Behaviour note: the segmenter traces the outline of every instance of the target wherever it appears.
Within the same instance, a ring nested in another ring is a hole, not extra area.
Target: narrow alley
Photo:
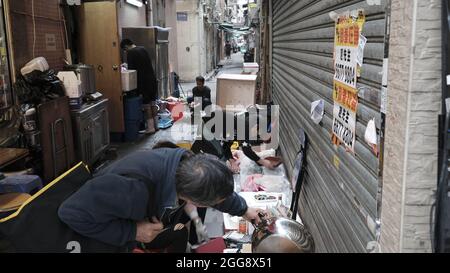
[[[278,266],[285,263],[292,270],[299,269],[297,256],[263,256],[267,253],[295,254],[318,253],[450,253],[450,0],[101,0],[0,0],[0,253],[114,253],[149,254],[149,264],[160,263],[177,272],[194,271],[228,272],[240,266],[250,253],[256,256],[249,270],[284,272]],[[220,271],[214,259],[202,258],[201,254],[232,254],[238,254],[240,258],[225,259]],[[160,256],[155,253],[176,254],[192,253],[201,259],[167,255]]]
[[[112,148],[117,150],[117,157],[115,160],[123,157],[135,151],[146,150],[151,150],[158,142],[165,141],[176,143],[192,140],[189,128],[190,124],[190,114],[187,108],[184,114],[184,118],[178,121],[170,128],[159,131],[153,135],[149,136],[143,135],[136,142],[122,143],[112,143]],[[206,75],[206,85],[212,90],[212,100],[215,105],[216,101],[216,92],[217,84],[216,77],[225,74],[242,74],[244,61],[242,53],[232,54],[232,60],[222,60],[221,64],[221,68]],[[180,83],[182,91],[181,95],[185,98],[192,95],[192,89],[196,86],[196,82],[185,82]],[[108,164],[108,162],[104,162],[104,164]],[[101,167],[105,167],[103,164]]]

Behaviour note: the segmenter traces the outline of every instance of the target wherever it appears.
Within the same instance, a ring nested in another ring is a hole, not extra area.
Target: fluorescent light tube
[[[130,4],[140,8],[141,7],[143,6],[143,3],[137,0],[126,0],[126,2]]]

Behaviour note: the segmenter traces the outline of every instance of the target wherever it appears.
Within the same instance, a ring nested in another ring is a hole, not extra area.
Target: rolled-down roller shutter
[[[290,173],[299,147],[297,136],[301,127],[305,130],[310,140],[306,181],[301,195],[300,212],[304,221],[314,236],[316,248],[319,252],[366,252],[368,244],[376,239],[377,204],[379,184],[379,160],[363,139],[368,122],[375,117],[378,134],[381,126],[381,114],[380,110],[381,98],[382,73],[385,43],[387,0],[376,1],[314,0],[289,1],[283,0],[273,0],[272,5],[273,22],[272,45],[272,82],[274,99],[281,109],[280,147]],[[358,80],[359,100],[357,115],[357,141],[354,154],[346,152],[345,148],[332,145],[331,138],[333,115],[333,98],[332,93],[334,69],[333,59],[335,22],[330,18],[330,12],[340,13],[358,9],[365,9],[366,19],[363,34],[368,40],[365,50],[361,76]],[[321,99],[325,102],[325,115],[320,125],[314,124],[310,117],[311,103]],[[377,5],[369,5],[370,1]]]

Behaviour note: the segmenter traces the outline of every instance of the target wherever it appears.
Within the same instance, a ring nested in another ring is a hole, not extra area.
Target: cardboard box
[[[237,112],[246,110],[250,106],[256,104],[256,84],[257,76],[255,75],[224,74],[217,78],[217,105],[223,109],[229,111]]]

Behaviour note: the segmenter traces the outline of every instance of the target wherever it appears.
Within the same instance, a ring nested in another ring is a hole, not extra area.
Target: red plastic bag
[[[183,103],[179,102],[169,102],[168,105],[168,110],[172,113],[172,117],[175,123],[176,122],[183,118],[185,108]]]
[[[263,177],[263,175],[259,174],[248,176],[243,186],[242,187],[242,191],[245,192],[255,192],[266,191],[266,188],[258,184],[255,180]]]

